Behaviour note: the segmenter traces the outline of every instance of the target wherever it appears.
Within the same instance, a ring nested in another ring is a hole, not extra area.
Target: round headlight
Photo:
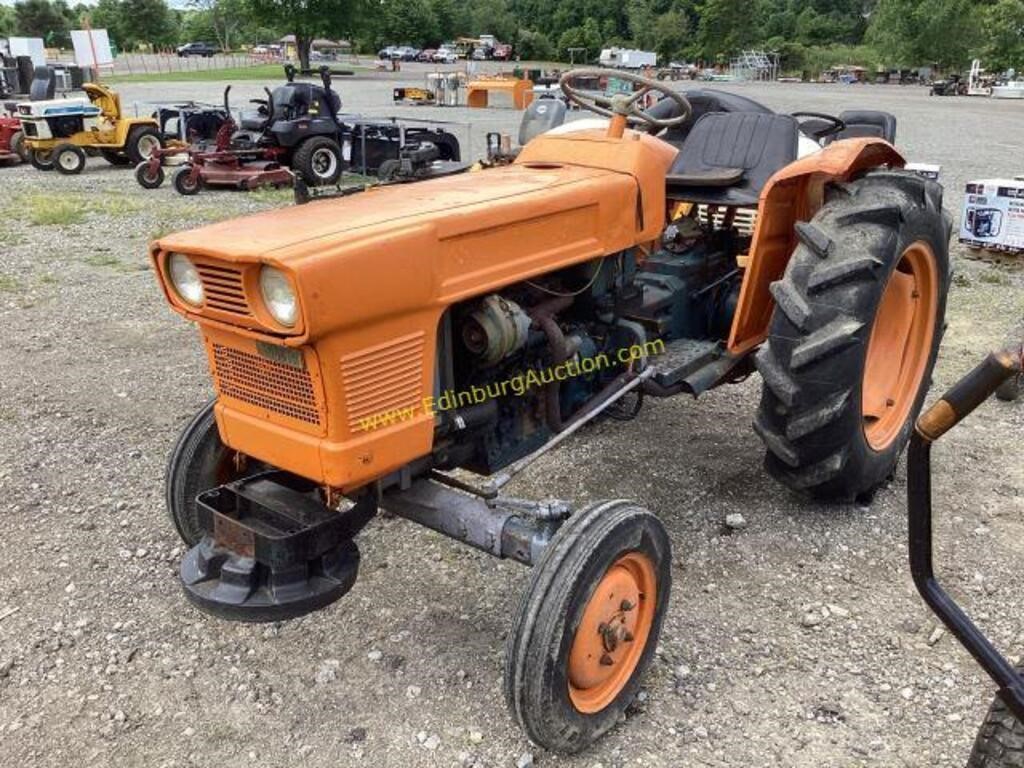
[[[295,325],[297,317],[297,303],[295,293],[289,280],[284,273],[274,267],[263,266],[260,273],[260,284],[263,300],[268,311],[277,322],[286,327],[291,327]]]
[[[204,291],[202,282],[194,265],[184,254],[172,253],[168,260],[168,272],[173,286],[182,300],[191,305],[198,306],[202,304],[204,297]]]

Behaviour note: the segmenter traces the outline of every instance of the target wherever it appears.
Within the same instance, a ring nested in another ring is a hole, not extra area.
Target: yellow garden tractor
[[[531,740],[554,751],[579,751],[622,719],[655,652],[671,589],[671,542],[659,517],[635,501],[524,500],[507,495],[507,486],[541,456],[570,440],[586,440],[586,425],[606,416],[628,422],[651,398],[694,397],[760,373],[763,394],[751,420],[766,449],[766,470],[786,488],[820,501],[865,501],[892,476],[926,395],[944,327],[951,225],[938,183],[910,172],[894,143],[896,119],[882,113],[853,112],[838,116],[777,114],[749,99],[704,91],[699,104],[668,85],[623,72],[574,70],[560,80],[565,99],[597,115],[537,135],[501,167],[269,212],[162,237],[150,249],[169,306],[200,328],[217,396],[184,429],[169,461],[165,488],[170,519],[189,548],[180,568],[186,596],[199,608],[226,619],[276,621],[324,608],[353,588],[360,560],[355,537],[381,508],[492,554],[532,566],[533,572],[507,638],[505,676],[506,703]],[[634,90],[605,97],[575,86],[605,76],[631,81]],[[633,427],[623,426],[623,440],[643,440]]]
[[[98,152],[112,165],[134,165],[148,158],[154,149],[162,147],[164,143],[158,122],[154,117],[127,117],[123,113],[119,95],[103,85],[88,83],[81,86],[87,97],[22,102],[17,105],[17,115],[20,119],[30,162],[39,170],[52,170],[71,175],[81,173],[85,167],[88,154]]]

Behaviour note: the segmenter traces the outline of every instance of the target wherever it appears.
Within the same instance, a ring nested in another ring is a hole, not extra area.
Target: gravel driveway
[[[515,495],[575,498],[634,497],[662,515],[673,540],[675,585],[658,657],[627,720],[584,755],[564,759],[530,747],[504,710],[500,677],[504,638],[527,573],[397,519],[378,519],[361,535],[361,580],[347,597],[318,614],[279,625],[231,625],[196,612],[181,595],[176,572],[182,549],[163,513],[164,462],[178,431],[212,393],[196,330],[167,309],[146,261],[146,243],[159,234],[289,202],[284,193],[205,192],[194,198],[138,188],[130,172],[92,160],[85,175],[68,178],[23,167],[0,169],[5,205],[0,227],[0,760],[3,766],[523,766],[710,766],[812,768],[827,766],[961,766],[993,690],[964,652],[939,628],[914,592],[906,566],[903,469],[870,507],[819,507],[803,503],[772,482],[761,469],[762,450],[750,427],[761,384],[757,377],[702,398],[652,402],[634,423],[600,423],[538,464],[513,488]],[[936,449],[939,553],[944,577],[994,639],[1011,652],[1021,645],[1024,541],[1023,406],[991,402]],[[900,118],[898,142],[912,159],[943,164],[948,206],[957,214],[966,179],[1024,173],[1024,103],[928,97],[924,88],[765,85],[732,87],[777,108],[833,112],[855,106],[887,108]],[[945,388],[1024,318],[1024,270],[970,260],[955,246],[956,276],[935,387]],[[403,115],[475,123],[464,136],[478,157],[486,130],[513,130],[519,117],[513,112],[403,107]],[[374,115],[390,114],[391,78],[338,82],[348,108]],[[121,87],[125,104],[180,98],[218,100],[220,85],[163,83]],[[231,91],[237,105],[262,93],[247,82]],[[740,530],[723,523],[734,512],[745,518]]]

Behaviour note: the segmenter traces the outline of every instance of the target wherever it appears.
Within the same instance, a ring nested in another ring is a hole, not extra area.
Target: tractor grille
[[[206,306],[216,310],[242,316],[251,316],[251,311],[246,296],[243,283],[242,274],[238,269],[232,267],[214,264],[197,262],[195,266],[203,284]]]
[[[320,425],[320,417],[311,377],[308,370],[214,343],[213,348],[214,373],[219,393],[271,412],[313,425]]]
[[[371,348],[343,356],[341,364],[348,428],[353,432],[362,431],[364,420],[377,415],[390,413],[420,405],[423,397],[424,332],[417,332]]]

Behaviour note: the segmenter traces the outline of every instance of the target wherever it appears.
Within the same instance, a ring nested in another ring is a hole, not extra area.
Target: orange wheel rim
[[[868,345],[862,390],[862,409],[865,436],[870,447],[877,451],[885,450],[897,439],[914,405],[930,360],[938,302],[938,276],[935,256],[929,245],[921,241],[907,247],[885,288]]]
[[[577,710],[586,714],[598,712],[612,703],[629,681],[641,658],[653,625],[657,599],[655,569],[651,560],[641,553],[633,552],[622,556],[611,565],[595,589],[585,608],[571,646],[568,663],[568,683],[570,700]]]

